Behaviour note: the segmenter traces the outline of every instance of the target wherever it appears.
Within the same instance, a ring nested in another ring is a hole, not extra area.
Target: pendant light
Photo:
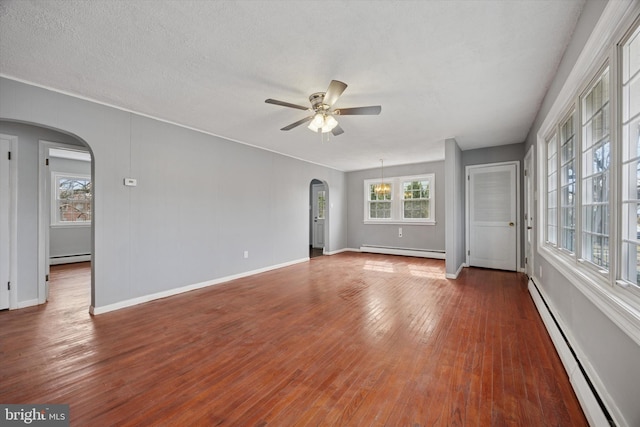
[[[381,165],[381,180],[379,184],[375,187],[375,191],[378,196],[385,196],[389,194],[390,192],[390,185],[384,183],[384,178],[383,159],[380,159]]]

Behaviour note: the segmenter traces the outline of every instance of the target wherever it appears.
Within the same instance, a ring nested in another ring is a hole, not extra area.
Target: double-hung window
[[[413,176],[393,177],[383,179],[370,179],[364,181],[365,202],[364,213],[364,223],[402,223],[435,224],[435,201],[434,197],[435,187],[435,178],[434,174]]]
[[[52,225],[87,225],[91,223],[92,217],[92,188],[91,177],[88,176],[54,172],[52,175]]]

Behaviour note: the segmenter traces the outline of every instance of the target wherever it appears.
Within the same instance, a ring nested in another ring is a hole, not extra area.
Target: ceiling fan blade
[[[280,129],[283,131],[287,131],[292,129],[307,122],[312,120],[313,116],[310,116],[305,118],[291,124]]]
[[[345,132],[344,131],[339,125],[335,125],[337,126],[331,131],[334,136],[336,136],[340,135]]]
[[[334,114],[341,115],[376,115],[380,114],[381,110],[381,106],[368,106],[366,107],[343,108],[334,111]]]
[[[347,84],[336,80],[332,80],[326,92],[322,103],[328,105],[329,107],[333,105],[341,95],[347,87]]]
[[[283,106],[302,110],[310,110],[310,108],[308,107],[303,106],[286,102],[272,99],[267,99],[266,98],[265,103]]]

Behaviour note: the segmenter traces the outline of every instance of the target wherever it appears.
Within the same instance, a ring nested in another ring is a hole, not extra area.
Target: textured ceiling
[[[62,1],[1,1],[0,6],[0,75],[29,82],[173,122],[237,141],[346,171],[377,167],[382,157],[387,166],[443,159],[445,138],[455,137],[463,150],[524,141],[572,33],[585,0],[413,1]],[[278,129],[306,116],[307,112],[263,103],[267,97],[307,106],[310,93],[324,91],[333,78],[349,85],[335,107],[383,105],[380,116],[339,116],[345,134],[322,141],[304,125],[287,132]]]

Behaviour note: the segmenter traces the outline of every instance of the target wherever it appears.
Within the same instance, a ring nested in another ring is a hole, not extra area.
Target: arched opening
[[[44,303],[48,300],[50,271],[50,266],[74,262],[90,262],[91,275],[88,305],[93,304],[95,294],[94,275],[94,246],[95,226],[92,213],[94,201],[93,197],[95,161],[92,149],[86,141],[74,134],[35,123],[0,120],[0,133],[14,136],[17,143],[15,156],[17,205],[14,210],[16,218],[12,232],[19,244],[13,255],[19,279],[12,288],[12,309]],[[76,211],[78,215],[72,215],[71,211]]]
[[[309,217],[309,257],[311,258],[324,255],[328,240],[329,220],[329,189],[327,183],[318,179],[314,179],[310,181],[309,190],[309,198],[310,202]]]

